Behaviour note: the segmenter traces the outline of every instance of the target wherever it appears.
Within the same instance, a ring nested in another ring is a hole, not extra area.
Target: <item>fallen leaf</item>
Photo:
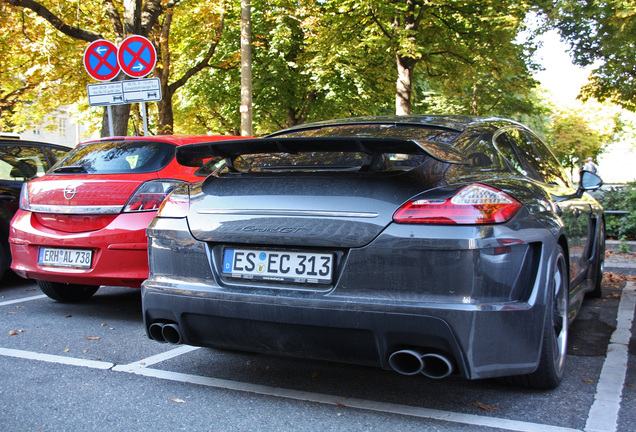
[[[70,314],[68,315],[66,315],[65,318],[68,318],[73,316]]]
[[[346,407],[346,405],[342,404],[337,402],[336,405],[336,406],[341,407]]]
[[[88,349],[84,349],[83,352],[84,353],[88,353],[89,350]]]
[[[16,330],[11,330],[10,332],[9,330],[9,335],[13,336],[14,335],[18,335],[18,331]]]
[[[69,348],[66,348],[62,351],[65,353],[69,352]]]
[[[268,366],[264,369],[268,372],[272,372],[272,368],[269,366]]]
[[[107,323],[102,323],[101,326],[103,327],[107,326]]]
[[[14,315],[18,313],[15,312],[7,312],[6,315]]]
[[[178,403],[185,403],[183,404],[187,403],[183,400],[179,398],[172,398],[168,401]]]
[[[588,383],[593,383],[596,381],[592,379],[584,379],[581,381]]]
[[[500,409],[499,408],[488,405],[478,402],[472,404],[477,407],[486,411],[500,411]]]
[[[27,289],[27,291],[34,291],[37,289],[35,288],[30,288],[32,289]]]
[[[320,372],[318,371],[314,371],[312,372],[311,373],[311,377],[314,378],[314,379],[319,377],[320,376]]]
[[[246,362],[247,366],[251,366],[254,362],[254,360],[249,360]]]
[[[89,340],[99,340],[100,338],[101,337],[89,336],[84,337]]]

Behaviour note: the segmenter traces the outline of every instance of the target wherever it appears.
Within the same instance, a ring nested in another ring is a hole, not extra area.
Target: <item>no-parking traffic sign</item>
[[[96,40],[91,43],[84,52],[83,61],[86,70],[90,76],[99,81],[108,81],[116,77],[120,70],[120,67],[118,63],[117,48],[112,42],[105,40]]]
[[[152,43],[145,37],[137,35],[133,35],[125,39],[122,42],[117,53],[118,62],[122,70],[128,75],[134,78],[140,78],[145,76],[153,70],[156,64],[156,52]]]

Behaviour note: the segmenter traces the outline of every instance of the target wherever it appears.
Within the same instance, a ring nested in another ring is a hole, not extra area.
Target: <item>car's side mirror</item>
[[[591,191],[599,189],[603,184],[601,177],[594,173],[590,171],[582,170],[580,173],[580,178],[579,185],[577,193],[578,196],[582,196],[584,191]]]

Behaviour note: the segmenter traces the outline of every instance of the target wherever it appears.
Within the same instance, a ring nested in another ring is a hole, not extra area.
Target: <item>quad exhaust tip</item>
[[[437,379],[441,379],[447,377],[453,373],[453,365],[448,357],[437,353],[424,353],[418,350],[408,349],[393,352],[389,357],[389,364],[392,369],[401,374],[406,375],[415,375],[420,373],[430,378]]]

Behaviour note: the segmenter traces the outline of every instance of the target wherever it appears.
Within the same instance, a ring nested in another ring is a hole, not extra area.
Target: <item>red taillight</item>
[[[142,184],[128,201],[122,212],[130,212],[153,211],[157,211],[168,194],[176,187],[184,183],[183,181],[169,180],[153,180]]]
[[[505,222],[512,218],[521,207],[521,203],[506,193],[491,187],[480,184],[474,184],[463,188],[452,197],[448,199],[419,200],[409,201],[397,210],[392,219],[398,223],[431,224],[492,224]]]

